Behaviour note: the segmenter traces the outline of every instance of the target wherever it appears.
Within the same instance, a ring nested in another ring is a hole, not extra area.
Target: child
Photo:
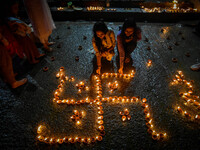
[[[126,20],[123,25],[122,30],[120,30],[117,36],[117,45],[120,58],[120,66],[119,73],[123,74],[124,62],[127,63],[129,63],[131,59],[131,57],[130,55],[136,47],[137,45],[137,41],[141,40],[141,32],[140,28],[137,27],[135,21],[133,20]]]
[[[93,47],[96,53],[97,63],[98,69],[96,71],[97,74],[100,74],[101,72],[101,58],[104,57],[109,61],[111,61],[113,56],[114,56],[114,48],[116,43],[115,38],[114,32],[111,30],[109,30],[104,22],[100,21],[101,22],[96,22],[93,27],[93,37],[92,41]]]

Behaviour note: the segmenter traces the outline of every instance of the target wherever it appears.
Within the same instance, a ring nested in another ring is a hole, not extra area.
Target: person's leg
[[[27,81],[27,79],[25,78],[19,81],[17,81],[15,80],[15,76],[13,71],[12,60],[9,54],[8,55],[8,51],[2,46],[0,46],[0,73],[1,75],[6,81],[7,82],[11,85],[12,88],[16,88],[26,83]]]
[[[16,37],[16,38],[19,43],[23,48],[23,52],[24,52],[28,60],[31,64],[34,64],[39,62],[40,61],[35,59],[42,56],[41,55],[38,50],[36,46],[28,36],[23,37],[19,36]]]
[[[129,63],[131,59],[131,53],[133,52],[137,45],[137,42],[136,41],[132,41],[132,42],[126,44],[125,49],[125,63]]]

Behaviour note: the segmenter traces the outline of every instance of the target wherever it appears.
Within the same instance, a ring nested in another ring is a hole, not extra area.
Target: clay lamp
[[[172,62],[177,63],[178,59],[177,61],[177,58],[172,58]]]
[[[190,116],[190,114],[189,113],[185,111],[184,114],[185,116],[189,118]]]
[[[143,103],[146,103],[147,101],[146,97],[145,99],[144,97],[142,100]]]
[[[200,116],[198,115],[196,115],[195,118],[195,120],[200,120]]]
[[[72,120],[75,120],[76,118],[75,114],[74,116],[73,114],[71,117]]]
[[[96,140],[93,136],[91,139],[92,144],[93,142],[94,144]]]
[[[57,139],[57,143],[62,144],[63,143],[63,139]]]
[[[60,72],[64,71],[64,67],[60,67]]]
[[[179,107],[181,106],[178,106],[177,111],[181,113],[183,110]]]
[[[43,72],[47,72],[48,71],[48,67],[44,67],[43,70]]]
[[[150,113],[147,113],[145,118],[147,122],[148,121],[150,120]]]
[[[50,139],[48,138],[50,137],[45,137],[44,140],[44,142],[48,144]]]
[[[102,125],[101,125],[97,128],[101,131],[105,130],[104,129],[104,126]]]
[[[87,144],[90,144],[91,142],[91,138],[87,138]]]
[[[184,54],[186,55],[184,56],[190,57],[190,53],[188,52]]]
[[[101,109],[99,112],[98,110],[98,114],[102,115],[104,113]]]
[[[124,115],[129,115],[129,113],[128,109],[125,109],[124,111]]]
[[[160,139],[159,134],[152,134],[152,138],[155,140],[159,140]]]
[[[63,140],[63,142],[68,143],[69,141],[68,142],[68,137],[64,137]]]
[[[55,144],[56,143],[56,139],[52,138],[49,140],[50,145],[51,144]]]
[[[142,107],[146,108],[145,107],[148,105],[146,103],[142,103]]]
[[[170,46],[167,47],[169,48],[167,49],[172,50],[172,47]]]
[[[154,133],[152,132],[154,131],[150,128],[146,131],[150,134]]]
[[[150,45],[149,47],[148,45],[147,50],[151,50]]]
[[[101,120],[103,119],[103,116],[99,116],[98,119]]]
[[[122,120],[123,122],[126,121],[126,116],[122,116]]]
[[[100,134],[101,136],[105,136],[105,131],[101,131]]]
[[[75,59],[77,61],[79,61],[79,56],[76,56]]]
[[[131,118],[131,116],[129,115],[127,115],[127,120],[130,120]]]
[[[149,68],[152,64],[152,60],[149,59],[147,63],[147,65]]]
[[[37,137],[40,142],[43,142],[44,141],[44,137],[40,135]]]
[[[51,59],[51,61],[55,61],[55,57],[52,56]]]
[[[79,45],[78,50],[82,50],[82,46],[80,46]]]
[[[103,124],[103,120],[99,120],[98,123],[98,124],[102,125]]]
[[[98,141],[102,141],[102,136],[96,136],[96,138]]]
[[[71,76],[71,81],[73,82],[75,80],[74,76]]]
[[[148,109],[144,109],[144,113],[146,114],[149,113]]]

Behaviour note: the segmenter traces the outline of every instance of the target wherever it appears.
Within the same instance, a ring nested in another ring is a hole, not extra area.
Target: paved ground
[[[93,129],[96,107],[82,105],[76,108],[81,110],[85,110],[87,114],[87,119],[83,120],[84,128],[77,128],[72,122],[68,121],[71,114],[74,108],[64,105],[57,105],[52,102],[54,92],[58,85],[58,81],[55,76],[61,66],[65,67],[67,76],[75,76],[75,83],[67,83],[63,97],[77,99],[81,99],[87,96],[94,98],[93,92],[78,94],[74,85],[79,81],[85,81],[93,89],[91,78],[96,66],[91,43],[93,22],[56,22],[57,28],[52,35],[52,39],[57,42],[53,47],[54,51],[50,53],[38,64],[34,66],[25,74],[29,80],[27,84],[15,90],[11,90],[1,79],[0,84],[0,146],[6,149],[79,149],[199,149],[200,133],[199,123],[195,123],[188,120],[176,112],[175,106],[180,105],[184,107],[192,114],[200,114],[191,109],[183,105],[183,101],[178,95],[180,91],[185,91],[185,88],[178,86],[170,86],[170,83],[177,70],[182,70],[185,75],[187,80],[195,80],[194,84],[195,94],[200,95],[199,89],[200,85],[200,76],[199,72],[194,72],[189,69],[191,65],[200,61],[200,48],[199,37],[194,34],[192,28],[183,26],[180,24],[160,24],[138,23],[142,30],[142,39],[138,44],[132,55],[133,62],[124,72],[129,72],[133,65],[136,69],[136,75],[132,80],[124,82],[120,81],[120,89],[111,95],[124,96],[138,96],[147,98],[153,116],[155,128],[159,131],[165,131],[168,135],[168,139],[162,142],[154,141],[147,132],[144,115],[141,106],[132,104],[115,105],[108,103],[103,104],[104,110],[104,124],[106,133],[102,141],[88,146],[83,144],[66,144],[50,146],[39,142],[35,140],[37,133],[37,128],[39,124],[45,124],[51,132],[47,134],[59,136],[80,134],[83,136],[93,136],[96,131]],[[118,111],[128,108],[132,117],[131,121],[122,124]],[[106,62],[106,67],[102,68],[104,72],[117,72],[117,49],[116,55],[111,64]],[[107,23],[117,34],[118,28],[121,23]],[[152,67],[147,68],[146,63],[149,58],[153,63]],[[107,91],[103,90],[103,97],[110,96]],[[50,68],[47,72],[43,72],[42,68],[46,66]],[[106,80],[102,80],[102,85],[105,90]],[[177,63],[172,63],[172,58],[177,58]],[[188,51],[191,56],[189,57],[184,56]],[[55,61],[51,61],[51,56],[55,56]],[[83,50],[78,50],[79,45],[83,47]],[[74,60],[76,56],[79,56],[79,61]],[[172,46],[172,50],[168,50],[168,46]],[[149,45],[152,50],[146,50]],[[147,37],[149,42],[143,41]],[[164,29],[163,34],[160,29]],[[55,39],[58,35],[60,39]],[[170,40],[166,40],[169,35]],[[178,42],[178,47],[174,44]],[[61,44],[61,48],[56,47]],[[85,35],[87,39],[83,39]]]

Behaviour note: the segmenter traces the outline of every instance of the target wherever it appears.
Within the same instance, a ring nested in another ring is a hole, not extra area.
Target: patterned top
[[[116,43],[115,36],[114,32],[112,30],[108,30],[108,31],[105,36],[102,40],[102,44],[105,49],[108,49],[112,47],[115,47]],[[95,38],[93,37],[92,41],[93,47],[95,51],[97,56],[100,55],[100,52],[96,44]]]

